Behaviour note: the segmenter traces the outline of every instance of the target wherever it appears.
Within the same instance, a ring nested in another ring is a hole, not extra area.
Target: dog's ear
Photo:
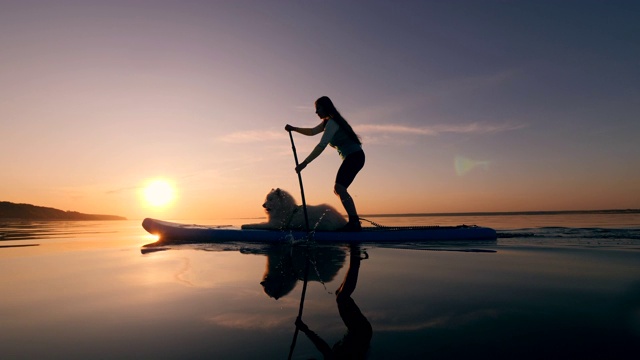
[[[275,193],[280,196],[282,192],[280,188],[276,188]]]

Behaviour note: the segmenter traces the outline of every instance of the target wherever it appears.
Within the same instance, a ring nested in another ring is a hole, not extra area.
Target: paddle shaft
[[[306,203],[304,191],[302,179],[301,172],[297,172],[300,187],[301,193],[302,203],[304,214],[306,230],[308,233],[310,229],[308,219]],[[299,165],[297,154],[293,138],[292,133],[290,130],[289,133],[294,157],[296,166],[297,168]]]
[[[303,310],[303,305],[307,287],[308,279],[309,265],[310,261],[308,257],[306,257],[305,272],[300,304],[298,316],[297,318],[301,318]],[[290,360],[292,357],[296,343],[298,334],[300,329],[296,326],[291,346],[290,345],[290,350],[288,358]]]
[[[309,260],[307,257],[305,268],[305,273],[301,298],[299,309],[298,316],[297,318],[301,318],[303,310],[304,301],[306,293],[308,276],[309,266]],[[310,230],[307,211],[303,185],[301,173],[297,172],[301,193],[302,202],[304,214],[306,231],[309,232]],[[299,331],[298,327],[296,326],[288,358],[290,360],[292,357],[296,342]],[[296,167],[300,166],[299,165],[297,154],[291,130],[289,131],[289,135],[292,147]]]

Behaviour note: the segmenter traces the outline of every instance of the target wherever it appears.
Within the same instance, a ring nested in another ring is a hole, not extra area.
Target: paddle
[[[308,232],[310,231],[307,212],[306,203],[302,179],[301,172],[297,172],[301,193],[302,203],[304,214],[306,230]],[[296,167],[300,166],[299,165],[297,154],[293,138],[292,133],[291,131],[288,131],[291,142]]]
[[[307,257],[305,264],[305,270],[303,286],[300,303],[299,310],[297,319],[302,317],[303,307],[307,286],[308,275],[309,269],[309,260]],[[309,234],[310,230],[308,219],[306,204],[302,179],[301,172],[297,172],[298,176],[301,193],[302,203],[304,213],[306,230]],[[293,354],[299,331],[298,325],[296,326],[288,358],[290,360]],[[288,130],[293,152],[296,166],[297,168],[299,164],[297,154],[291,130],[290,132]]]

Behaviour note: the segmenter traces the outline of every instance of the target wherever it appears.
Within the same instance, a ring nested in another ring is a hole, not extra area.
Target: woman
[[[315,101],[316,113],[322,121],[319,125],[313,128],[300,128],[289,125],[284,126],[286,131],[295,131],[303,135],[312,136],[324,132],[319,143],[303,162],[296,167],[296,172],[300,172],[312,161],[323,152],[327,145],[336,148],[343,161],[337,173],[334,188],[334,192],[340,199],[349,217],[349,221],[341,231],[361,231],[361,226],[354,202],[347,190],[357,174],[364,167],[365,157],[360,140],[346,120],[342,117],[328,97],[324,96]]]

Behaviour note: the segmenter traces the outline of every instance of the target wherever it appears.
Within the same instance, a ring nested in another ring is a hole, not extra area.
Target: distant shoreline
[[[124,217],[113,215],[89,214],[80,213],[75,211],[65,211],[53,208],[39,206],[28,204],[20,204],[4,201],[0,201],[0,219],[5,220],[46,220],[54,221],[58,220],[63,221],[119,220],[128,220]]]
[[[507,216],[530,215],[566,215],[577,214],[575,215],[584,214],[617,214],[615,215],[624,214],[640,214],[640,209],[611,209],[609,210],[569,210],[547,211],[517,211],[511,212],[507,211],[501,212],[467,212],[445,213],[411,213],[389,214],[371,214],[361,215],[362,218],[368,216],[373,217],[409,217],[440,216]]]

